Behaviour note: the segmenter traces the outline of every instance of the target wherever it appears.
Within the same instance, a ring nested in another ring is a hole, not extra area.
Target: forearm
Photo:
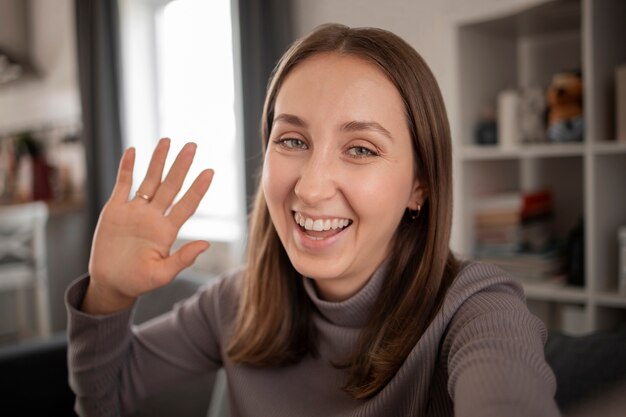
[[[69,321],[68,334],[69,338],[68,357],[70,384],[76,395],[76,409],[80,416],[95,416],[122,415],[122,408],[128,407],[121,404],[122,392],[125,386],[122,382],[122,370],[129,355],[132,335],[130,329],[131,309],[126,309],[110,315],[91,315],[79,310],[87,292],[89,277],[84,277],[69,288],[66,297]]]
[[[88,277],[69,286],[67,294],[69,325],[69,366],[71,387],[77,395],[77,408],[82,416],[126,415],[144,397],[155,393],[192,376],[214,371],[222,365],[217,308],[220,298],[215,286],[197,293],[183,302],[177,303],[172,311],[136,327],[131,327],[132,309],[128,308],[109,315],[91,315],[77,309],[87,292]]]

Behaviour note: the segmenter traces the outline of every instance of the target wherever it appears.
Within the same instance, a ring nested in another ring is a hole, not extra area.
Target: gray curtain
[[[82,104],[83,138],[86,151],[87,173],[87,192],[90,227],[95,227],[99,213],[111,192],[115,181],[117,168],[122,151],[120,104],[119,39],[119,22],[117,1],[87,0],[75,0],[75,7],[78,65],[80,91]]]
[[[261,147],[260,124],[267,83],[270,75],[277,61],[294,39],[292,12],[292,0],[234,0],[238,8],[240,49],[241,54],[240,58],[242,78],[244,143],[245,148],[246,190],[248,207],[250,207],[258,182],[258,176],[262,162],[261,155]]]

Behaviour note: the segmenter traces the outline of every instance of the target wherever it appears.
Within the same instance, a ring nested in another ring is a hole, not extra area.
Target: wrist
[[[104,287],[100,285],[90,277],[89,284],[82,303],[80,310],[86,313],[96,315],[111,314],[129,308],[134,304],[136,297],[130,297],[116,290]]]

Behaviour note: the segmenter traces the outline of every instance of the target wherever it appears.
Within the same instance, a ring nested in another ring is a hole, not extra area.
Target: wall
[[[369,26],[378,27],[389,30],[400,36],[413,46],[423,57],[432,69],[443,91],[448,89],[448,78],[452,73],[446,64],[449,51],[447,44],[449,35],[444,22],[450,0],[391,0],[387,1],[373,0],[319,0],[315,1],[301,0],[294,0],[294,10],[297,36],[305,35],[316,26],[323,23],[341,23],[350,26]]]
[[[80,118],[80,102],[77,77],[73,0],[30,0],[29,15],[29,22],[31,57],[38,73],[36,77],[0,87],[0,133],[56,123],[74,122]]]

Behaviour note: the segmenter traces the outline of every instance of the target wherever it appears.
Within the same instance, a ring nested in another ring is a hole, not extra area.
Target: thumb
[[[192,265],[198,256],[209,248],[209,243],[205,241],[194,241],[185,244],[169,256],[163,261],[163,273],[168,276],[173,277],[180,273],[184,269]]]

